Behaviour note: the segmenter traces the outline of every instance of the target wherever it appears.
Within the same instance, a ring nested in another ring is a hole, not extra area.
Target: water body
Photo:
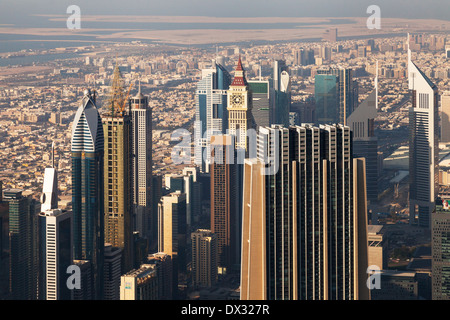
[[[0,66],[12,66],[21,65],[23,66],[32,65],[35,63],[41,63],[61,59],[69,59],[79,57],[81,56],[77,53],[59,53],[55,54],[48,54],[20,57],[0,58]]]
[[[203,30],[207,29],[218,30],[230,30],[234,29],[245,30],[258,29],[262,30],[275,29],[283,29],[306,28],[321,24],[346,24],[354,22],[344,18],[340,19],[338,18],[318,23],[294,23],[290,22],[272,23],[200,23],[199,22],[191,23],[165,22],[115,22],[93,21],[83,21],[81,16],[81,29],[107,29],[105,30],[82,31],[88,35],[74,35],[69,37],[44,35],[40,36],[13,34],[0,34],[0,52],[13,52],[30,49],[49,49],[61,47],[68,47],[89,45],[99,41],[95,35],[106,35],[119,31],[142,30]],[[27,28],[31,28],[35,27],[44,28],[66,28],[66,21],[51,21],[48,17],[38,16],[30,16],[29,19],[18,20],[10,27]],[[128,38],[130,39],[111,39],[102,42],[124,42],[141,39]],[[24,40],[35,40],[28,42]],[[152,41],[144,41],[148,43]]]

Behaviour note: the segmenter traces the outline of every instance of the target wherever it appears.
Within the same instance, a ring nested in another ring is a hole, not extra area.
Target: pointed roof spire
[[[411,57],[410,42],[410,35],[408,32],[407,37],[407,50],[408,58],[408,62],[411,61]]]
[[[143,94],[141,92],[141,83],[139,79],[138,90],[137,94],[132,98],[137,99],[143,99],[145,98]]]
[[[242,63],[241,59],[241,55],[239,55],[239,58],[238,63],[236,69],[236,71],[243,71]]]
[[[236,86],[246,86],[247,84],[247,82],[245,78],[245,72],[242,65],[241,57],[239,54],[239,58],[237,66],[235,70],[235,74],[234,79],[231,85]]]

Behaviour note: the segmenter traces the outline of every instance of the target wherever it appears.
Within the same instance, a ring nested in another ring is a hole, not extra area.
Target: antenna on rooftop
[[[375,85],[375,102],[376,110],[378,110],[378,60],[376,60],[376,68]]]
[[[54,168],[55,168],[55,157],[54,153],[55,147],[54,141],[52,142],[51,153],[51,167]]]

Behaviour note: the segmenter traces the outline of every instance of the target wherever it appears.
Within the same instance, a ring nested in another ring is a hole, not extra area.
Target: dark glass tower
[[[36,210],[38,202],[30,197],[22,195],[22,190],[18,189],[4,189],[3,200],[9,203],[9,232],[10,254],[9,275],[10,273],[10,289],[11,299],[18,300],[33,300],[37,298],[37,294],[36,290],[37,286],[37,233],[36,226],[37,214]]]
[[[317,122],[320,124],[326,124],[339,123],[339,81],[337,75],[321,74],[317,74],[315,77],[315,94],[316,110]]]
[[[257,159],[245,159],[244,170],[244,188],[241,278],[241,299],[296,300],[341,300],[368,299],[369,292],[366,285],[368,261],[367,250],[367,221],[365,167],[364,159],[353,159],[352,154],[352,141],[350,128],[342,125],[329,125],[316,127],[305,124],[286,128],[281,126],[263,127],[259,129]]]
[[[353,111],[357,107],[358,101],[358,92],[357,81],[353,81],[353,70],[348,68],[331,68],[327,69],[318,69],[317,72],[318,75],[333,75],[337,77],[338,83],[338,88],[337,92],[338,96],[338,121],[334,122],[318,122],[321,124],[327,124],[338,123],[346,125],[347,118]],[[320,115],[316,112],[318,119]]]
[[[103,174],[104,140],[102,122],[96,106],[96,98],[94,93],[86,90],[80,106],[77,111],[73,124],[71,145],[72,161],[72,188],[74,260],[88,260],[92,263],[93,277],[93,283],[95,290],[94,299],[101,299],[103,294],[103,272],[104,230],[104,203]]]
[[[272,82],[272,98],[271,96],[272,102],[271,118],[270,123],[273,124],[279,124],[288,127],[289,125],[289,116],[291,100],[291,87],[290,80],[289,69],[284,60],[275,60],[273,63],[273,76],[271,80]]]

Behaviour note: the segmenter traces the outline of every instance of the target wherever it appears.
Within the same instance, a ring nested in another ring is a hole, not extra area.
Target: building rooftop
[[[383,227],[382,225],[368,225],[368,234],[379,234],[381,231]]]

